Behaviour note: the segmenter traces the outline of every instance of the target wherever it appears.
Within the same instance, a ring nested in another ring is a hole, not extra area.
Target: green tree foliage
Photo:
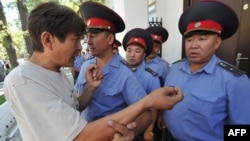
[[[27,30],[25,31],[22,30],[22,25],[20,19],[20,18],[9,21],[7,21],[7,27],[10,34],[13,40],[13,46],[14,46],[16,50],[16,54],[17,58],[28,58],[30,54],[28,53],[24,39],[25,36],[28,36],[28,34]],[[8,8],[8,12],[10,10],[15,10],[17,15],[20,17],[19,12],[17,7],[17,3],[21,1],[24,2],[25,5],[28,10],[29,13],[34,7],[43,2],[52,1],[56,1],[63,5],[65,5],[71,8],[77,12],[79,11],[79,6],[82,2],[89,1],[93,1],[105,4],[105,0],[14,0],[11,2],[7,3],[4,8]],[[3,40],[0,40],[0,59],[7,60],[11,57],[9,56],[8,56],[4,47],[6,47],[6,44],[3,44]],[[4,39],[1,37],[4,37],[5,33],[0,31],[0,39]],[[0,27],[1,25],[1,20],[0,22]]]

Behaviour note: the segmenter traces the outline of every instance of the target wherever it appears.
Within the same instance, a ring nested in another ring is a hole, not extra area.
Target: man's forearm
[[[107,123],[109,121],[107,120],[112,120],[117,121],[121,124],[123,124],[125,125],[135,120],[138,116],[149,108],[149,106],[146,101],[147,100],[143,99],[124,109],[118,112],[100,119],[99,119],[88,124],[87,125],[80,134],[77,138],[78,139],[82,139],[94,141],[107,140],[113,139],[112,138],[113,136],[116,131],[112,128],[109,127]]]
[[[83,130],[76,138],[76,140],[89,140],[93,141],[108,140],[112,139],[113,136],[116,131],[107,124],[108,120],[113,120],[118,122],[121,124],[126,125],[131,122],[136,120],[137,117],[142,113],[148,109],[154,108],[159,110],[164,109],[171,109],[175,104],[183,99],[183,96],[181,91],[178,87],[174,88],[170,87],[170,88],[163,87],[156,90],[152,92],[148,95],[144,97],[144,98],[124,109],[118,112],[113,114],[97,120],[88,124],[87,125]]]

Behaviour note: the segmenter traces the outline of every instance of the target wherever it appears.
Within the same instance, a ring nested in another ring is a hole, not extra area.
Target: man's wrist
[[[86,83],[85,87],[86,91],[91,92],[96,90],[97,88],[97,87],[88,83]]]
[[[155,134],[151,131],[147,131],[146,133],[150,136],[153,137],[154,135]]]
[[[152,109],[152,100],[150,100],[150,96],[148,95],[146,96],[145,96],[143,100],[145,101],[143,101],[144,103],[144,108],[147,110]]]

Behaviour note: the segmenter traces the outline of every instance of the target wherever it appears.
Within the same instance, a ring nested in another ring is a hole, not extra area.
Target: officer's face
[[[149,56],[148,57],[153,59],[154,58],[157,56],[158,56],[159,52],[160,52],[161,44],[157,42],[154,41],[153,48],[153,49]]]
[[[185,49],[187,58],[190,60],[191,65],[194,64],[198,64],[203,66],[207,63],[208,63],[211,58],[215,52],[215,51],[219,46],[221,43],[221,39],[218,35],[200,34],[195,34],[191,36],[186,38],[185,39]]]
[[[113,53],[119,53],[119,49],[117,48],[113,48]]]
[[[135,44],[132,44],[128,46],[126,50],[126,59],[128,63],[131,67],[136,67],[140,64],[141,64],[145,56],[145,50],[144,48],[140,46]]]
[[[101,31],[103,32],[94,33],[90,32],[87,33],[87,41],[88,47],[90,51],[93,56],[98,56],[102,55],[108,50],[112,50],[112,47],[111,47],[113,43],[114,38],[113,34],[109,33],[105,31]]]

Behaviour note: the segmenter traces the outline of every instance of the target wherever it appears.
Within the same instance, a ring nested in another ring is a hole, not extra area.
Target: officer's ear
[[[217,36],[215,42],[215,49],[217,49],[221,44],[222,40],[220,36]]]
[[[114,34],[110,34],[108,35],[109,45],[112,45],[112,47],[115,40],[115,38]]]

